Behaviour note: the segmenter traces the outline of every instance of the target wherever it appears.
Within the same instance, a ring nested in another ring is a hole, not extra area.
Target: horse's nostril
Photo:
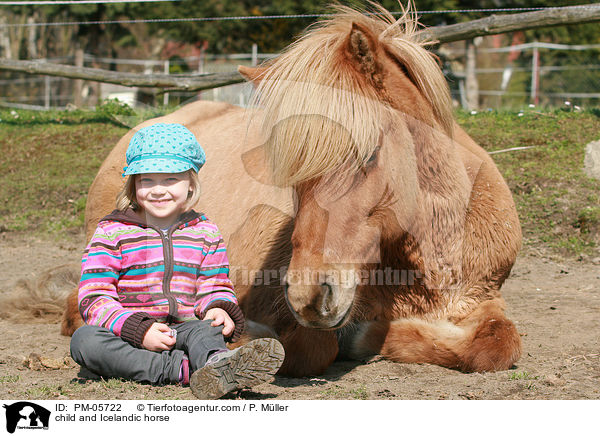
[[[325,282],[321,284],[322,290],[322,294],[321,305],[320,310],[323,315],[326,315],[330,313],[332,309],[331,301],[333,296],[333,291],[331,285]]]

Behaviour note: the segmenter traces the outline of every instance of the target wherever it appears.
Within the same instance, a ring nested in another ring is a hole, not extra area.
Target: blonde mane
[[[339,62],[342,47],[354,23],[370,29],[387,51],[398,58],[433,111],[440,128],[450,135],[452,130],[452,119],[449,92],[444,78],[432,55],[423,47],[429,43],[417,39],[418,24],[409,4],[403,15],[397,20],[386,10],[375,4],[377,14],[366,15],[360,11],[341,5],[333,6],[335,13],[332,17],[315,24],[277,58],[268,64],[258,86],[253,104],[264,109],[263,131],[267,133],[266,152],[271,159],[274,181],[281,185],[293,185],[344,168],[352,172],[364,165],[377,147],[380,134],[392,110],[383,102],[374,89],[357,82],[356,74]]]

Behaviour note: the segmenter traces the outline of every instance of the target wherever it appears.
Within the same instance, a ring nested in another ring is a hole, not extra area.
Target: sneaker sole
[[[244,388],[249,388],[273,380],[275,374],[283,363],[285,354],[283,347],[277,340],[270,338],[262,338],[253,341],[239,348],[237,352],[231,356],[215,363],[197,370],[190,376],[190,387],[194,395],[200,399],[216,399],[230,392]]]

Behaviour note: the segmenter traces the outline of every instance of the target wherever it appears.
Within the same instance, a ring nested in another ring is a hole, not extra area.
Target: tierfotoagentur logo
[[[287,267],[282,267],[278,269],[252,269],[236,266],[231,266],[231,276],[235,278],[236,284],[245,286],[252,285],[256,286],[265,285],[306,285],[323,283],[326,279],[330,284],[346,286],[353,284],[368,286],[412,286],[423,281],[423,274],[417,270],[394,269],[389,267],[372,269],[373,270],[346,268],[319,270],[313,270],[309,268],[305,268],[298,270],[289,271]],[[452,271],[457,277],[460,271]]]
[[[14,433],[16,429],[24,429],[29,430],[42,429],[47,430],[49,426],[50,415],[50,411],[34,403],[22,401],[24,402],[17,402],[10,405],[4,404],[6,419],[6,428],[9,433]]]

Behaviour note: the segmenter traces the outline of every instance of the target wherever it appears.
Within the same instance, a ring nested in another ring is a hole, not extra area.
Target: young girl
[[[244,327],[244,320],[228,275],[229,268],[224,242],[217,227],[203,215],[191,209],[199,197],[198,171],[205,161],[204,152],[193,134],[182,125],[161,123],[139,130],[131,139],[126,155],[127,165],[123,176],[129,176],[117,200],[117,209],[101,220],[83,256],[82,275],[79,287],[79,310],[86,324],[74,333],[71,342],[71,355],[76,362],[101,376],[118,377],[157,384],[176,383],[190,386],[193,394],[202,399],[217,398],[234,390],[255,385],[271,379],[283,362],[284,354],[281,344],[274,339],[258,339],[232,351],[226,348],[225,341],[236,342]]]

